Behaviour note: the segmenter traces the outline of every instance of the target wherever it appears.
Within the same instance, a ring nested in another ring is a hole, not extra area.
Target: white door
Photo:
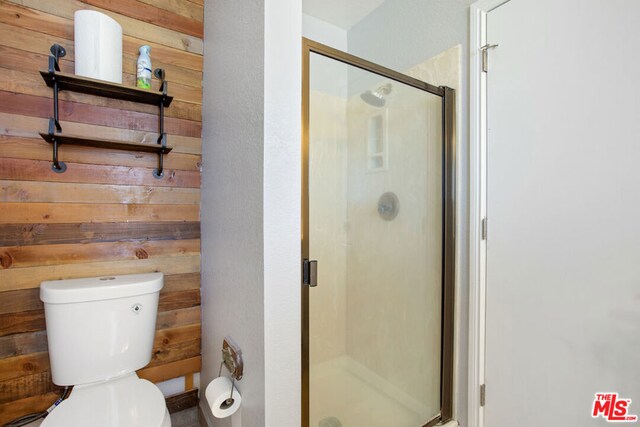
[[[640,415],[640,0],[512,0],[487,14],[487,43],[500,45],[489,52],[487,91],[487,197],[486,392],[485,423],[487,427],[597,426],[609,424],[601,417],[591,418],[595,392],[618,392],[619,398],[632,399],[628,414]]]

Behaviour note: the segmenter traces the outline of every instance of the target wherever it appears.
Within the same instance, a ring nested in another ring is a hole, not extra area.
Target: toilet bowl
[[[51,412],[45,419],[40,427],[61,427],[80,426],[103,427],[170,427],[171,423],[163,395],[157,387],[149,381],[138,378],[134,372],[118,379],[92,385],[79,386],[75,387],[70,396]]]
[[[144,274],[63,280],[43,282],[40,287],[40,297],[44,303],[49,355],[53,383],[62,386],[74,386],[70,396],[56,407],[44,420],[41,427],[170,427],[171,423],[163,394],[154,384],[137,376],[136,371],[144,367],[151,361],[159,296],[163,283],[163,273]]]

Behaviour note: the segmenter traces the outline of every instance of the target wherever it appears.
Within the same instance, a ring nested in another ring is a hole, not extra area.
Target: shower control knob
[[[399,210],[399,200],[396,194],[392,192],[386,192],[379,197],[377,208],[378,213],[383,220],[388,221],[395,219],[398,214]]]

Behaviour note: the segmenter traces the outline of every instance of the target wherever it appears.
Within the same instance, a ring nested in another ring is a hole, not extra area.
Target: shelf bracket
[[[57,44],[53,44],[50,49],[51,54],[52,54],[49,58],[49,73],[55,73],[55,71],[61,71],[59,64],[59,58],[66,56],[66,52],[65,48]]]
[[[53,118],[50,117],[48,133],[53,138],[52,170],[57,173],[62,173],[66,171],[67,167],[64,162],[60,162],[58,158],[59,141],[55,136],[57,130],[59,134],[62,130],[59,119],[59,85],[55,73],[56,71],[60,71],[59,59],[67,55],[65,48],[57,44],[53,44],[50,49],[49,64],[48,70],[51,75],[53,82]]]
[[[53,159],[52,170],[57,173],[64,173],[67,169],[67,167],[65,163],[58,160],[58,153],[59,143],[58,139],[54,137],[53,150]]]
[[[58,121],[53,118],[49,118],[49,126],[48,133],[51,137],[53,142],[52,166],[51,167],[53,171],[57,173],[61,173],[65,172],[67,168],[66,164],[58,160],[58,154],[60,142],[56,135],[56,129],[61,133],[61,129]]]
[[[158,151],[158,168],[153,170],[153,176],[158,179],[162,179],[164,175],[163,164],[163,150]],[[167,138],[165,133],[161,133],[157,141],[159,145],[166,149],[167,143]]]
[[[157,140],[158,144],[165,148],[167,143],[166,133],[164,131],[164,106],[166,101],[167,91],[167,83],[165,79],[165,71],[161,68],[156,68],[154,71],[154,76],[159,79],[161,83],[160,90],[163,95],[159,103],[159,136]],[[153,171],[153,176],[158,179],[163,178],[164,174],[163,153],[161,150],[158,154],[158,168]]]

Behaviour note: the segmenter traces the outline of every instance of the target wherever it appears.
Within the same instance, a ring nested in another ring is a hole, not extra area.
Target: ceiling
[[[359,22],[382,4],[386,0],[303,0],[303,11],[304,13],[347,30]]]

